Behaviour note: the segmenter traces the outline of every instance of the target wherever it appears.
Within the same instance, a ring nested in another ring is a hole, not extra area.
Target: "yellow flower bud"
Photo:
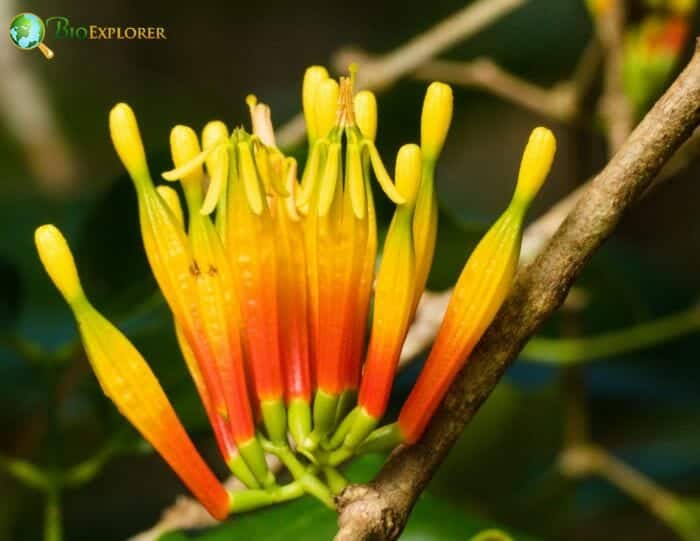
[[[328,72],[323,66],[311,66],[306,70],[303,81],[302,92],[302,101],[305,120],[310,143],[313,143],[319,135],[316,119],[316,108],[315,104],[317,88],[320,82],[328,78]]]
[[[165,185],[156,186],[156,190],[175,217],[177,222],[184,227],[184,216],[179,197],[175,189]]]
[[[210,121],[204,127],[202,133],[202,149],[207,150],[219,142],[224,142],[229,138],[229,133],[226,124],[221,121]]]
[[[176,168],[184,166],[200,155],[201,151],[197,135],[192,128],[182,125],[177,125],[171,130],[170,139],[171,155]],[[193,185],[201,185],[203,178],[203,172],[200,165],[185,173],[181,178],[182,184]]]
[[[536,194],[550,171],[556,149],[556,140],[554,134],[545,127],[537,127],[532,131],[522,157],[514,199],[522,204],[527,205]]]
[[[395,177],[396,187],[408,204],[412,206],[415,202],[422,175],[422,153],[419,147],[415,144],[406,144],[401,147],[397,155]]]
[[[145,153],[135,114],[131,108],[126,103],[119,103],[112,108],[109,117],[110,134],[115,148],[119,157],[133,180],[138,181],[150,179]]]
[[[356,94],[354,99],[355,117],[357,125],[364,137],[373,141],[376,139],[377,127],[377,103],[375,95],[371,91],[365,90]]]
[[[339,84],[333,79],[325,79],[318,84],[315,102],[315,111],[317,134],[318,137],[325,137],[336,124],[339,96]]]
[[[71,305],[84,297],[74,260],[65,238],[54,225],[48,224],[35,229],[35,242],[39,257],[46,271],[67,302]]]
[[[427,89],[422,110],[421,123],[421,149],[426,160],[436,160],[441,152],[451,122],[453,109],[453,97],[451,87],[446,84],[433,81]]]

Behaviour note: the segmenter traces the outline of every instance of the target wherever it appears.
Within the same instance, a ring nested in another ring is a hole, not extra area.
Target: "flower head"
[[[270,108],[249,95],[252,132],[240,127],[230,131],[222,121],[208,122],[199,137],[189,126],[174,126],[170,140],[174,169],[161,175],[168,181],[179,181],[184,191],[187,221],[177,193],[167,185],[153,185],[134,113],[126,104],[117,104],[109,115],[112,141],[136,188],[143,241],[151,269],[172,313],[178,342],[227,464],[249,488],[247,493],[227,496],[192,447],[152,372],[132,345],[86,301],[64,240],[50,225],[36,231],[41,260],[73,310],[99,382],[118,407],[168,461],[215,517],[309,493],[332,507],[331,486],[337,488],[340,477],[333,466],[366,447],[417,441],[454,377],[504,301],[516,270],[524,212],[548,173],[554,154],[554,136],[544,128],[534,130],[524,153],[515,192],[510,205],[477,246],[460,277],[430,357],[396,424],[374,431],[386,411],[401,349],[429,274],[436,242],[438,206],[434,180],[436,163],[444,145],[452,116],[452,90],[438,81],[429,86],[422,109],[420,144],[403,144],[397,155],[392,179],[374,143],[378,127],[377,100],[370,91],[354,92],[354,69],[336,82],[323,67],[313,66],[304,74],[302,101],[310,151],[303,167],[277,147]],[[372,178],[396,208],[384,240],[377,267],[378,239]],[[263,449],[277,454],[295,479],[291,486],[279,487],[265,463]],[[316,476],[319,470],[327,476],[328,487]],[[299,459],[287,444],[292,437]]]

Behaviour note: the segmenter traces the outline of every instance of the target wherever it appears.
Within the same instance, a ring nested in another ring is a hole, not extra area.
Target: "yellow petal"
[[[215,209],[223,192],[226,183],[228,179],[229,167],[229,148],[224,145],[220,145],[214,149],[207,162],[210,180],[205,199],[200,210],[201,215],[208,215]]]
[[[250,208],[257,216],[262,213],[264,206],[263,196],[261,187],[253,157],[250,143],[245,142],[241,142],[237,144],[238,149],[240,173],[246,196]]]
[[[389,175],[374,144],[370,141],[365,141],[364,144],[368,149],[372,166],[378,181],[382,189],[392,202],[398,205],[406,204],[406,200],[403,196],[397,189]]]

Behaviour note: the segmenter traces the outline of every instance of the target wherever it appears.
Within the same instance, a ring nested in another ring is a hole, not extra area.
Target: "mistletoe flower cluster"
[[[421,374],[394,423],[381,427],[402,347],[428,277],[436,241],[438,206],[433,177],[452,118],[452,91],[447,85],[435,82],[428,87],[422,111],[420,144],[406,144],[397,151],[393,179],[375,147],[378,103],[370,91],[353,91],[353,77],[332,79],[323,67],[310,67],[304,77],[302,97],[310,153],[303,168],[277,147],[268,107],[249,96],[253,133],[240,127],[230,130],[222,121],[209,122],[199,136],[189,127],[178,125],[171,131],[170,144],[174,168],[161,176],[180,183],[184,193],[187,221],[177,191],[167,185],[154,186],[134,113],[125,103],[114,106],[109,117],[111,139],[136,188],[143,244],[153,273],[172,314],[176,337],[227,466],[248,489],[228,493],[197,452],[148,364],[124,335],[92,306],[82,289],[70,249],[60,231],[50,224],[37,228],[35,240],[42,263],[74,313],[89,360],[105,394],[154,447],[213,516],[220,520],[230,514],[311,494],[331,508],[334,495],[347,484],[337,466],[357,454],[418,441],[455,376],[494,317],[509,290],[517,265],[525,210],[549,172],[555,149],[554,136],[545,128],[535,128],[526,146],[513,199],[472,253],[458,281],[438,335]],[[396,207],[379,257],[372,178]],[[282,486],[265,462],[265,453],[277,454],[293,479]]]

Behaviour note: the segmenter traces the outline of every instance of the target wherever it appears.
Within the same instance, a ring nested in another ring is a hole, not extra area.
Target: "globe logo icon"
[[[9,31],[10,37],[14,45],[23,50],[29,50],[37,48],[42,52],[47,59],[53,58],[54,52],[42,43],[45,36],[45,26],[43,20],[33,13],[22,13],[15,16],[11,21]]]

